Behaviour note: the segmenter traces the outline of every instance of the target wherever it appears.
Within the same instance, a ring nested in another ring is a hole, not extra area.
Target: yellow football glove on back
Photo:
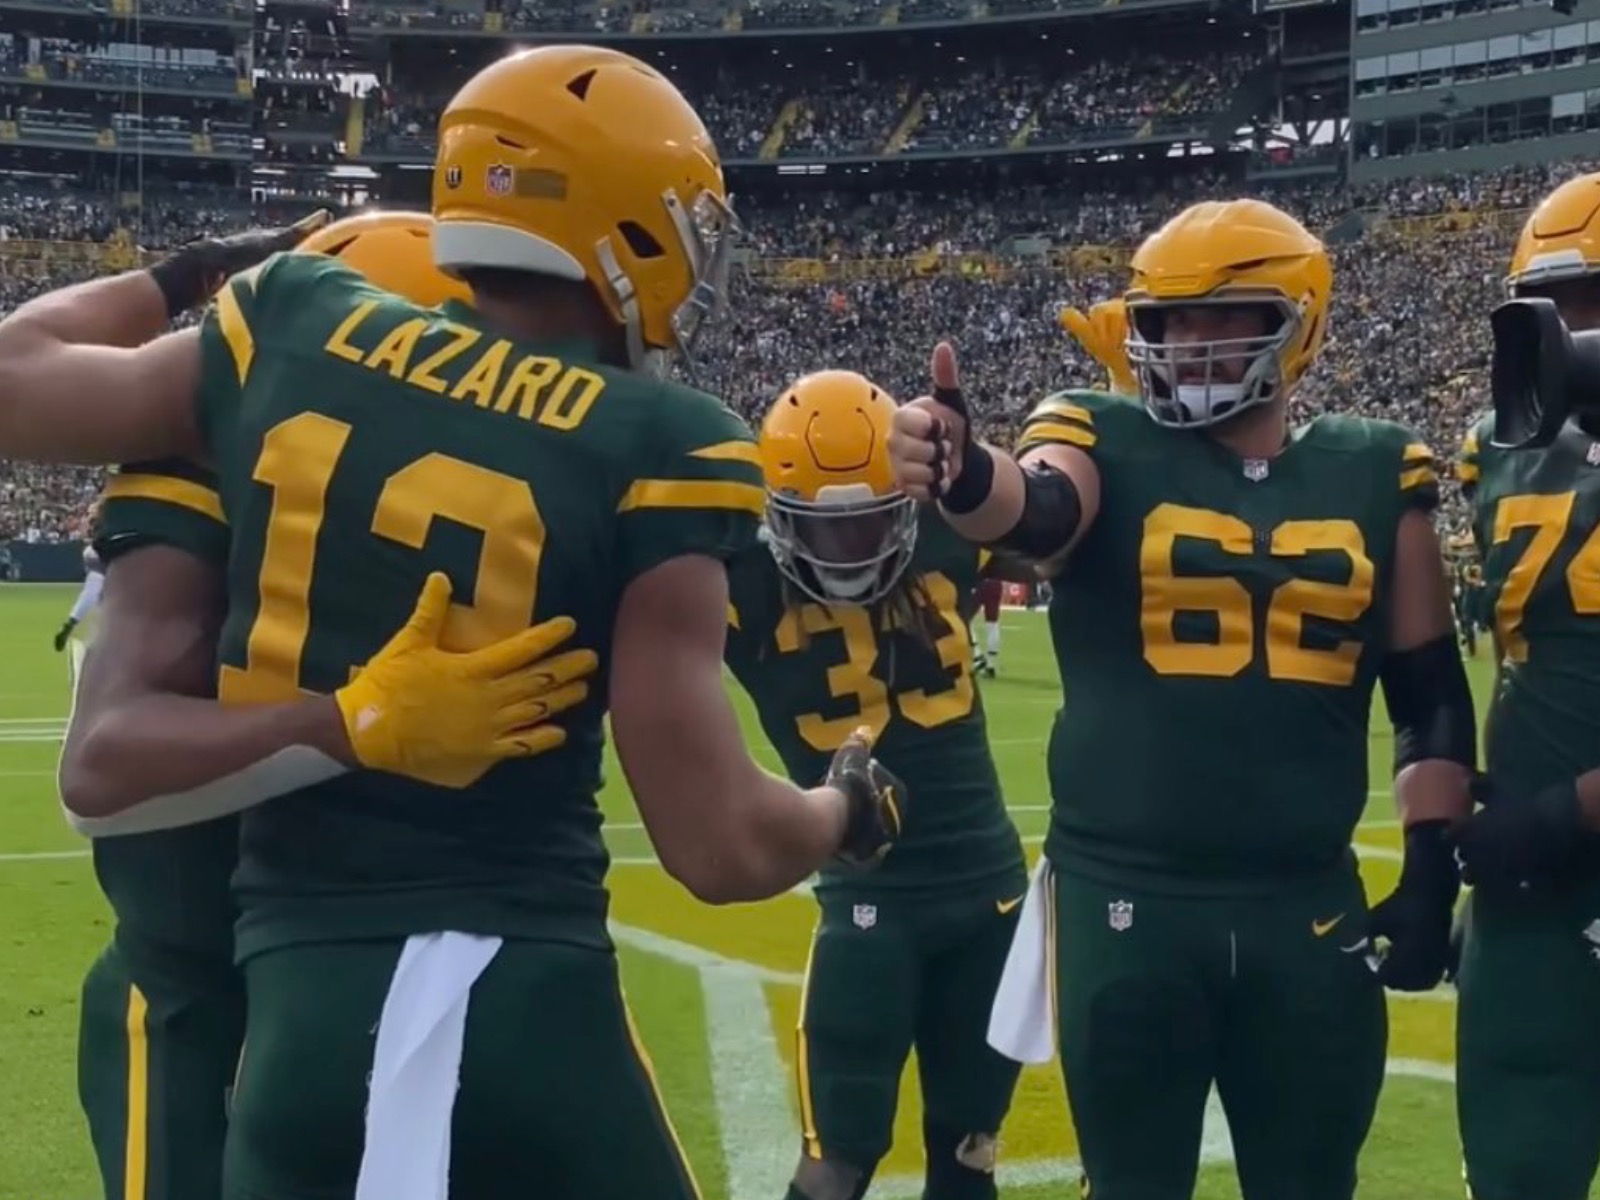
[[[435,572],[428,577],[409,622],[335,696],[354,755],[363,767],[401,775],[426,783],[457,789],[470,785],[502,760],[531,757],[558,747],[567,739],[565,731],[547,720],[583,702],[589,692],[584,680],[598,667],[598,657],[590,650],[576,650],[549,657],[577,628],[572,618],[554,618],[475,651],[453,652],[439,645],[450,606],[451,586],[447,576]]]
[[[1093,305],[1088,315],[1073,307],[1062,309],[1059,322],[1109,374],[1111,389],[1119,395],[1138,395],[1138,386],[1127,357],[1126,345],[1129,329],[1125,302],[1119,297]]]

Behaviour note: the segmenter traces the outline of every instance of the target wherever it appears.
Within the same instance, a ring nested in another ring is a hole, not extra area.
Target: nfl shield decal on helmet
[[[487,169],[486,178],[486,189],[491,195],[502,196],[510,195],[513,189],[513,169],[507,164],[494,164]]]
[[[852,908],[852,921],[859,929],[866,930],[873,928],[876,924],[877,914],[876,906],[872,904],[855,904]]]
[[[1108,903],[1108,924],[1113,931],[1122,932],[1130,928],[1133,920],[1133,903],[1122,899]]]

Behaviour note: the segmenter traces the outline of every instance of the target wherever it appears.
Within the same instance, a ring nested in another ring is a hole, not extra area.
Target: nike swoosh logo
[[[1325,936],[1343,920],[1345,914],[1342,913],[1327,921],[1312,920],[1312,931],[1314,936],[1319,938]]]
[[[1004,915],[1009,913],[1021,903],[1025,897],[1026,893],[1008,901],[996,901],[996,908],[999,914]]]

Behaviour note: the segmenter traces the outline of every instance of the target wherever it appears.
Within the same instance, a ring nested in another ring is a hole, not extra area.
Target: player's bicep
[[[1391,650],[1410,650],[1450,633],[1454,627],[1450,601],[1450,587],[1444,566],[1440,543],[1430,515],[1419,508],[1409,508],[1401,516],[1397,531],[1389,636]]]
[[[610,678],[611,722],[617,752],[646,828],[665,867],[678,878],[716,837],[724,799],[737,794],[750,765],[722,673],[729,601],[726,567],[716,558],[687,554],[661,562],[634,579],[624,591],[614,629]]]
[[[1070,480],[1076,490],[1080,515],[1073,535],[1061,551],[1038,563],[1037,577],[1047,579],[1057,575],[1071,552],[1092,528],[1099,509],[1101,486],[1099,468],[1088,452],[1076,445],[1059,442],[1038,442],[1020,451],[1018,460],[1024,471],[1046,467],[1058,472]]]
[[[223,572],[190,553],[170,546],[154,544],[131,551],[108,564],[97,633],[86,657],[75,703],[73,725],[90,722],[102,708],[159,692],[201,697],[214,693],[216,640],[224,608]]]
[[[0,455],[44,462],[105,464],[170,455],[199,455],[205,452],[193,402],[201,375],[198,334],[190,330],[166,335],[135,350],[55,342],[23,355],[3,372],[27,381],[0,397]]]

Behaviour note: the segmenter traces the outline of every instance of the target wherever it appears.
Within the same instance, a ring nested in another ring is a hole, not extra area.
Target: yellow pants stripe
[[[654,1097],[658,1113],[671,1138],[684,1173],[696,1200],[703,1200],[704,1194],[695,1175],[692,1165],[667,1109],[651,1059],[640,1035],[633,1014],[624,994],[621,1000],[629,1037],[636,1057],[646,1076]]]
[[[127,1094],[123,1200],[145,1200],[147,1180],[149,1049],[146,1017],[149,1006],[138,986],[130,985],[126,1018],[128,1087]]]
[[[817,934],[814,930],[807,958],[802,983],[796,1032],[795,1068],[801,1120],[804,1153],[809,1157],[819,1161],[824,1157],[816,1125],[809,1078],[808,1046],[805,1022]]]

